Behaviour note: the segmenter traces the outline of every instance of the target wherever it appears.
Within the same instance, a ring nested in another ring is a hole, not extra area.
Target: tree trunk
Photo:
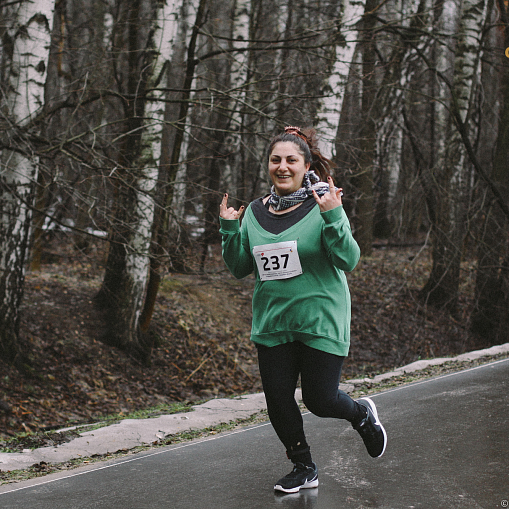
[[[203,185],[201,195],[203,206],[203,213],[204,231],[201,239],[202,245],[202,254],[200,262],[200,270],[204,272],[209,246],[220,241],[218,218],[219,205],[222,198],[220,191],[221,176],[225,168],[229,166],[230,157],[229,148],[226,142],[232,121],[231,117],[228,113],[234,103],[228,92],[231,87],[231,80],[232,60],[227,53],[202,63],[204,71],[200,72],[199,88],[207,88],[205,101],[211,105],[204,109],[195,108],[195,113],[199,113],[200,125],[214,126],[212,131],[196,128],[196,134],[191,137],[200,140],[198,149],[201,153],[197,159],[201,168],[199,180]],[[233,46],[231,41],[234,31],[235,16],[234,1],[225,1],[210,8],[209,15],[214,21],[211,31],[215,37],[209,37],[205,47],[207,52],[213,51],[220,45],[226,50]],[[215,39],[216,36],[223,37],[228,41],[222,42]],[[192,158],[192,148],[190,154]]]
[[[376,24],[376,19],[372,12],[377,5],[377,0],[366,0],[364,15],[361,22],[362,32],[360,42],[360,48],[362,59],[362,84],[361,117],[359,156],[358,166],[355,179],[358,195],[356,207],[355,230],[355,236],[363,256],[369,256],[372,250],[374,205],[373,196],[373,180],[376,140],[376,120],[374,112],[376,93],[375,67],[376,53],[374,28]]]
[[[435,181],[438,185],[435,189],[438,197],[436,213],[432,231],[433,235],[433,265],[428,281],[420,293],[427,303],[439,307],[444,307],[455,313],[458,301],[459,279],[464,237],[466,232],[467,205],[470,197],[473,168],[460,133],[460,125],[455,125],[454,112],[461,118],[461,122],[467,127],[469,139],[476,139],[476,123],[471,120],[474,116],[473,106],[482,45],[480,39],[486,16],[486,5],[484,0],[463,2],[456,37],[458,41],[453,78],[449,84],[451,88],[451,98],[449,105],[452,112],[446,125],[447,130],[443,139],[448,141],[439,152],[440,157],[435,168]]]
[[[474,333],[491,344],[500,344],[509,341],[509,273],[509,221],[490,189],[484,186],[486,195],[483,212],[484,220],[483,228],[478,247],[478,264],[476,277],[475,302],[475,309],[471,319],[471,328]],[[502,66],[500,74],[500,101],[502,105],[498,122],[498,132],[493,160],[491,179],[508,204],[509,188],[509,61]],[[505,25],[503,43],[495,47],[509,48],[509,35],[508,12],[503,2],[499,2],[500,17]]]
[[[123,58],[118,62],[127,66],[127,72],[124,92],[128,98],[125,108],[125,125],[115,183],[116,198],[113,227],[110,237],[110,245],[104,280],[96,299],[106,318],[107,328],[104,341],[122,349],[144,362],[149,361],[151,345],[140,333],[139,320],[145,296],[148,277],[150,231],[153,215],[153,203],[150,193],[155,180],[151,162],[151,147],[146,145],[148,129],[144,124],[147,90],[153,77],[155,50],[154,41],[154,26],[157,20],[159,5],[155,0],[138,0],[126,3],[126,30],[118,40],[118,49]]]
[[[170,214],[174,193],[174,182],[179,168],[179,164],[189,108],[189,102],[196,64],[195,55],[198,33],[204,21],[206,12],[207,0],[199,0],[192,32],[188,46],[186,40],[185,24],[187,20],[185,14],[188,3],[184,3],[181,14],[184,25],[180,29],[181,36],[177,35],[177,47],[171,64],[176,66],[175,72],[168,73],[168,89],[170,93],[169,97],[177,100],[178,109],[169,103],[166,107],[165,120],[167,126],[163,131],[163,148],[159,168],[159,174],[156,193],[157,199],[157,204],[152,227],[152,239],[150,253],[150,270],[146,297],[141,315],[140,326],[142,331],[147,331],[150,325],[160,284],[162,280],[162,269],[164,261],[170,259],[172,254],[168,250],[169,242]],[[184,75],[180,73],[184,51],[186,56],[185,69]],[[171,94],[172,89],[181,90],[175,95]]]
[[[358,32],[356,26],[363,13],[363,4],[347,0],[341,17],[344,39],[334,50],[333,63],[330,75],[324,88],[325,93],[319,105],[316,129],[321,135],[323,145],[321,149],[324,154],[331,158],[333,145],[337,136],[345,92],[347,86],[351,62],[353,61],[355,50],[357,46]],[[342,186],[342,182],[336,182],[338,186]]]
[[[231,149],[230,164],[224,167],[221,172],[221,178],[222,192],[227,191],[232,195],[238,198],[241,202],[246,202],[251,182],[246,179],[247,168],[245,159],[246,155],[244,140],[246,130],[244,110],[249,97],[248,84],[251,73],[249,67],[249,29],[251,14],[251,0],[235,0],[235,6],[233,28],[233,37],[235,47],[243,50],[236,55],[231,65],[230,77],[232,90],[229,95],[231,99],[231,111],[230,120],[232,128],[229,134],[229,145]]]
[[[32,217],[31,210],[34,200],[33,183],[37,178],[37,160],[33,157],[25,137],[38,132],[23,133],[23,128],[28,125],[42,103],[43,93],[42,84],[45,78],[50,37],[51,15],[55,3],[50,0],[36,4],[28,1],[9,3],[0,8],[0,16],[3,21],[0,31],[1,36],[0,101],[0,122],[5,129],[0,140],[0,339],[0,356],[10,362],[21,363],[21,349],[19,341],[19,307],[22,299],[26,263],[28,254],[30,224]]]

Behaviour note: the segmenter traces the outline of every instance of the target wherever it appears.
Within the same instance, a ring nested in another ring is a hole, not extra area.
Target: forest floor
[[[231,276],[222,263],[219,246],[214,246],[207,261],[205,273],[168,274],[162,284],[152,325],[159,337],[159,345],[153,350],[151,365],[141,365],[122,352],[101,342],[101,314],[94,306],[93,299],[101,284],[103,253],[77,254],[74,250],[48,252],[42,270],[28,273],[21,313],[21,335],[32,363],[23,372],[0,361],[0,450],[3,440],[18,434],[52,430],[71,425],[93,423],[113,414],[119,417],[149,408],[155,414],[167,412],[175,403],[190,405],[202,400],[261,391],[254,346],[249,339],[253,277],[237,280]],[[343,380],[382,373],[420,359],[451,356],[492,345],[470,339],[467,327],[473,289],[473,268],[468,262],[463,265],[459,315],[452,317],[446,312],[425,308],[418,300],[418,292],[425,282],[431,266],[429,248],[417,245],[410,247],[377,247],[371,256],[362,258],[355,270],[347,275],[352,295],[352,348],[343,370]]]

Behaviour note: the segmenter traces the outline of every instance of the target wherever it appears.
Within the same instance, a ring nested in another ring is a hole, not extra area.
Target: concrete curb
[[[442,365],[453,362],[467,362],[479,359],[485,357],[492,357],[509,353],[509,343],[498,345],[489,348],[470,352],[453,357],[439,358],[417,361],[389,372],[370,378],[354,379],[348,380],[348,384],[340,384],[340,388],[346,392],[351,392],[357,387],[364,385],[375,385],[387,381],[392,378],[426,369],[432,366]]]
[[[53,447],[45,447],[33,450],[25,450],[20,453],[0,453],[0,471],[22,470],[40,462],[59,463],[71,460],[132,449],[138,446],[154,444],[168,436],[188,431],[198,430],[251,417],[266,409],[264,394],[259,393],[230,399],[213,399],[203,404],[194,406],[192,412],[166,415],[149,419],[127,419],[113,425],[81,433],[79,437],[67,443]],[[358,386],[379,384],[395,377],[451,362],[462,362],[509,353],[509,343],[464,354],[451,358],[440,358],[415,362],[387,373],[370,378],[348,380],[348,384],[340,384],[340,389],[351,392]],[[300,390],[296,394],[297,400],[301,399]]]

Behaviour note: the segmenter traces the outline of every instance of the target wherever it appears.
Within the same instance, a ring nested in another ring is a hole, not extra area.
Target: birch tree
[[[428,281],[422,291],[423,296],[429,304],[446,307],[454,313],[458,300],[459,276],[467,212],[473,168],[459,131],[460,124],[468,130],[466,136],[473,141],[477,133],[475,118],[475,110],[478,106],[475,99],[482,47],[480,38],[486,17],[486,0],[466,0],[461,5],[446,2],[444,6],[444,16],[449,16],[448,7],[453,11],[451,31],[456,28],[453,32],[457,41],[452,78],[450,82],[442,73],[437,75],[442,87],[450,87],[446,94],[451,98],[440,109],[447,107],[450,113],[437,124],[443,131],[436,136],[440,146],[434,172],[435,191],[437,196],[435,221],[432,226],[433,240],[433,266]]]
[[[54,1],[47,0],[39,3],[28,1],[3,3],[0,7],[1,28],[0,67],[0,257],[0,354],[9,361],[17,361],[21,350],[18,337],[19,327],[19,305],[22,298],[25,269],[28,254],[30,223],[38,161],[28,140],[31,135],[37,134],[37,127],[32,121],[42,106]]]
[[[140,325],[142,331],[148,331],[151,322],[164,268],[176,253],[171,251],[170,222],[175,186],[175,181],[180,165],[182,149],[185,137],[187,120],[196,66],[196,46],[199,32],[206,14],[207,0],[183,0],[178,11],[178,23],[167,74],[164,120],[165,124],[162,133],[161,157],[159,163],[157,185],[155,192],[157,206],[155,212],[151,231],[150,268]]]
[[[103,176],[100,168],[109,167],[110,163],[104,149],[109,143],[102,136],[100,125],[107,120],[110,100],[105,92],[111,85],[111,71],[105,63],[109,62],[106,40],[113,27],[113,18],[106,3],[98,0],[83,0],[78,3],[71,0],[64,0],[55,4],[43,108],[38,120],[41,126],[41,139],[46,141],[45,146],[40,148],[40,161],[36,193],[36,209],[34,213],[31,265],[32,271],[40,269],[41,258],[47,234],[63,225],[74,228],[71,237],[79,249],[86,249],[91,238],[87,233],[97,220],[104,227],[105,210],[96,190]]]
[[[361,2],[346,0],[341,7],[341,14],[338,19],[339,26],[342,36],[342,40],[334,49],[332,70],[324,88],[325,94],[320,100],[317,117],[316,128],[321,136],[321,151],[330,159],[333,155],[333,150],[340,121],[343,102],[350,72],[358,42],[358,25],[364,10]]]
[[[231,191],[235,189],[237,194],[241,201],[245,199],[246,183],[243,177],[245,171],[243,157],[247,148],[244,138],[245,131],[243,121],[244,117],[243,111],[249,99],[247,91],[247,85],[249,73],[249,30],[250,26],[251,0],[236,0],[233,18],[232,45],[239,49],[238,53],[232,52],[231,77],[231,86],[230,97],[232,102],[231,111],[231,117],[232,131],[229,138],[230,150],[233,155],[231,162],[222,172],[223,189]]]
[[[422,86],[420,54],[426,54],[431,41],[431,21],[432,3],[428,0],[394,2],[380,7],[378,19],[379,25],[385,36],[377,45],[383,61],[381,68],[383,75],[377,96],[377,106],[374,113],[376,118],[376,155],[374,181],[376,191],[375,195],[373,231],[376,238],[389,238],[398,224],[412,222],[412,215],[402,217],[400,197],[413,202],[422,202],[417,194],[412,192],[412,184],[416,178],[408,179],[402,170],[404,117],[405,103],[421,103],[422,95],[417,96],[410,91],[415,87],[422,94]],[[412,213],[415,214],[416,208],[411,208]],[[400,182],[398,195],[395,193]],[[422,112],[420,116],[422,122]]]
[[[139,328],[139,320],[145,297],[148,275],[150,232],[153,216],[153,200],[149,193],[154,185],[155,169],[151,147],[145,144],[148,140],[145,117],[147,93],[153,79],[155,62],[157,55],[154,39],[155,27],[161,4],[154,0],[138,0],[121,5],[120,15],[123,22],[115,33],[114,50],[117,54],[116,71],[121,93],[125,98],[123,105],[124,127],[117,139],[120,143],[114,183],[116,197],[108,258],[102,287],[95,300],[104,312],[107,324],[104,339],[107,343],[125,350],[145,362],[150,354],[150,344],[145,344]]]

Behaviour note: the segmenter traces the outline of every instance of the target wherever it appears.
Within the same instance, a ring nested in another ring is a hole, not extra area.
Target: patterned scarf
[[[330,191],[329,185],[325,182],[321,182],[319,178],[314,171],[310,170],[305,173],[303,181],[304,186],[289,195],[281,196],[276,194],[274,186],[271,189],[271,195],[269,199],[269,203],[275,211],[279,211],[284,210],[302,202],[310,196],[312,196],[312,191],[315,190],[319,197]]]

